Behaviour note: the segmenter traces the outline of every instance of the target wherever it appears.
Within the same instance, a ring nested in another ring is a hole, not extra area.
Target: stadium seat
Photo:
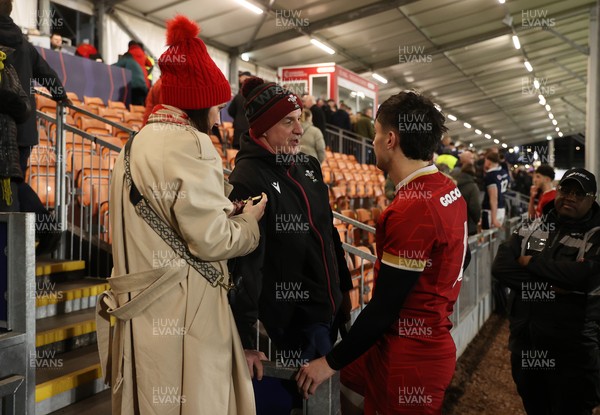
[[[116,110],[122,113],[124,112],[128,112],[126,105],[122,102],[120,101],[116,101],[108,100],[108,108]]]
[[[103,100],[99,97],[92,97],[84,96],[84,104],[88,106],[105,107],[105,104]]]
[[[99,208],[102,203],[108,201],[109,197],[109,188],[110,172],[108,169],[88,168],[83,168],[79,174],[76,182],[77,184],[77,188],[81,190],[81,195],[78,199],[80,204],[83,206],[91,209],[91,215],[94,216],[99,212]]]
[[[55,167],[37,166],[31,166],[27,169],[26,180],[32,188],[37,194],[43,204],[48,207],[55,207],[55,186],[56,174]]]
[[[28,162],[28,166],[45,166],[47,167],[54,166],[56,162],[56,155],[54,147],[39,145],[32,147],[32,148]]]
[[[99,115],[104,118],[106,118],[112,121],[121,123],[122,121],[123,123],[123,112],[116,108],[99,108]],[[111,102],[113,101],[108,101]]]
[[[130,107],[129,111],[132,113],[140,113],[143,115],[145,112],[145,106],[141,105],[137,105],[131,104]]]
[[[55,117],[56,115],[56,111],[57,103],[53,100],[44,96],[36,94],[35,99],[36,97],[36,109],[42,112],[46,113]]]
[[[100,120],[89,118],[81,118],[81,129],[86,132],[90,134],[99,134],[108,135],[112,132],[112,128],[108,125]]]

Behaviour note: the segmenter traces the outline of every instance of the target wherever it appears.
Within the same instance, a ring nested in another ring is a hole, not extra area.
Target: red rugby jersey
[[[466,204],[454,182],[438,171],[434,164],[416,171],[398,185],[396,196],[390,205],[381,215],[377,225],[377,261],[375,265],[375,279],[382,263],[397,269],[422,272],[405,302],[398,319],[388,333],[402,338],[413,339],[407,344],[415,345],[414,353],[433,350],[444,355],[454,353],[454,345],[449,334],[451,326],[449,319],[458,296],[463,275],[463,265],[467,247],[467,217]]]

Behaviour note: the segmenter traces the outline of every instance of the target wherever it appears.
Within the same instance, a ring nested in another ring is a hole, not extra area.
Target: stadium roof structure
[[[234,56],[247,53],[252,63],[272,68],[310,63],[333,62],[368,77],[375,73],[386,79],[387,83],[378,82],[381,101],[404,89],[417,89],[432,97],[446,115],[451,114],[457,121],[449,120],[450,134],[481,148],[496,144],[519,145],[558,136],[557,127],[564,136],[584,136],[585,130],[590,15],[597,2],[593,0],[508,0],[504,3],[490,0],[247,0],[263,11],[257,15],[242,5],[239,0],[112,0],[115,8],[134,13],[160,25],[177,13],[183,13],[202,25],[201,37],[209,44]],[[331,56],[311,43],[313,38],[335,50]],[[516,48],[513,37],[518,37],[520,49]]]

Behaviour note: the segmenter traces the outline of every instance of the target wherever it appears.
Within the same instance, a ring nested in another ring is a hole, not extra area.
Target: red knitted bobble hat
[[[226,102],[231,99],[231,90],[228,81],[209,55],[203,41],[197,37],[200,32],[199,26],[184,16],[180,15],[167,22],[167,44],[169,48],[163,53],[158,62],[161,72],[162,83],[161,92],[163,103],[182,109],[196,109],[209,108]]]
[[[281,120],[288,114],[294,110],[303,108],[302,100],[295,94],[272,82],[266,83],[260,77],[250,77],[243,82],[242,89],[242,95],[246,98],[245,109],[246,116],[250,125],[250,136],[257,139],[265,132]]]

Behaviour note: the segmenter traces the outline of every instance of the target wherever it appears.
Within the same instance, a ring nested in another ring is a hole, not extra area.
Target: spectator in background
[[[332,124],[344,130],[351,132],[352,130],[352,124],[350,120],[350,115],[349,115],[347,107],[343,104],[340,105],[339,109],[335,106],[335,102],[331,102],[336,110],[332,112],[332,117],[331,124]]]
[[[375,133],[372,116],[372,108],[364,108],[358,115],[356,122],[354,126],[354,132],[359,135],[367,138],[369,143],[374,139]]]
[[[593,174],[584,169],[576,168],[567,171],[558,185],[555,199],[547,203],[543,210],[544,215],[524,224],[514,232],[508,241],[500,245],[492,267],[492,275],[511,288],[509,349],[511,353],[512,375],[527,414],[589,415],[600,402],[600,331],[598,323],[600,317],[600,242],[600,207],[596,201],[597,185]]]
[[[528,208],[528,213],[531,220],[542,215],[543,209],[546,204],[555,199],[556,191],[553,186],[553,182],[555,175],[554,169],[549,164],[541,164],[535,171],[533,177],[533,184],[530,188],[530,198]]]
[[[131,103],[135,105],[145,105],[146,97],[148,93],[148,85],[146,76],[138,63],[130,53],[126,53],[119,58],[119,61],[113,65],[115,66],[130,70],[132,72],[131,87]]]
[[[478,187],[481,193],[481,199],[485,191],[483,180],[485,174],[484,170],[485,156],[485,151],[480,151],[474,164],[476,172],[476,176],[475,176]]]
[[[62,50],[62,44],[63,40],[61,35],[55,32],[51,34],[50,38],[50,42],[51,50],[58,51],[56,52],[61,52]]]
[[[315,104],[315,101],[313,96],[307,94],[302,97],[303,106],[311,111],[312,115],[312,119],[313,125],[319,129],[322,133],[325,138],[326,134],[326,121],[325,114],[321,108]]]
[[[29,98],[23,89],[19,81],[18,75],[12,65],[3,63],[11,52],[8,47],[0,46],[0,196],[0,212],[20,212],[18,186],[25,178],[19,162],[19,150],[17,142],[17,124],[25,121],[30,115],[32,108]]]
[[[505,217],[505,203],[504,194],[508,188],[509,180],[508,173],[500,167],[500,160],[497,152],[489,152],[485,157],[484,168],[485,173],[484,180],[485,192],[484,199],[482,203],[482,229],[502,228]]]
[[[470,163],[462,164],[459,174],[454,176],[457,182],[457,186],[465,200],[467,204],[468,230],[468,234],[471,235],[478,233],[478,225],[481,215],[481,206],[480,193],[475,180],[475,175],[476,173],[474,165]]]
[[[78,56],[89,59],[94,59],[94,57],[98,55],[98,52],[96,48],[92,45],[86,42],[84,42],[77,46],[76,50],[75,51],[75,56]]]
[[[517,169],[517,170],[514,174],[514,183],[512,186],[513,190],[523,195],[529,196],[531,192],[531,187],[533,184],[533,175],[522,166]]]
[[[338,109],[336,104],[334,100],[329,98],[326,102],[326,104],[323,108],[326,114],[326,122],[330,124],[333,124],[333,117],[335,113],[336,113]]]
[[[458,161],[454,168],[452,169],[451,174],[453,176],[457,176],[461,173],[461,169],[463,165],[470,164],[474,166],[475,162],[475,154],[471,150],[465,149],[458,153]]]
[[[140,67],[142,71],[144,76],[144,80],[147,86],[148,91],[151,85],[151,84],[148,78],[148,74],[147,67],[150,64],[148,60],[142,44],[136,41],[131,40],[128,45],[128,54],[131,55],[136,62]]]
[[[243,82],[252,76],[251,72],[245,71],[239,73],[238,80],[238,84],[239,88],[237,93],[229,105],[227,112],[233,118],[234,138],[233,136],[232,146],[235,150],[240,148],[240,137],[248,131],[249,125],[244,109],[245,101],[241,91]]]
[[[28,96],[31,108],[36,108],[35,97],[33,93],[33,80],[48,89],[54,100],[70,103],[67,97],[65,88],[55,72],[40,55],[32,44],[26,39],[21,30],[10,17],[12,10],[12,0],[0,0],[0,45],[9,47],[15,50],[6,60],[6,64],[12,64],[19,76],[20,84]],[[20,162],[21,171],[25,172],[32,146],[38,145],[38,133],[36,123],[36,112],[32,110],[26,121],[18,125],[17,141],[19,146]]]
[[[312,124],[312,112],[304,107],[302,114],[301,121],[304,132],[300,140],[301,147],[299,151],[312,156],[318,159],[319,163],[322,163],[325,159],[325,143],[321,131]]]
[[[0,0],[0,45],[14,49],[13,53],[7,57],[5,64],[13,66],[18,75],[20,83],[29,100],[29,105],[32,109],[36,108],[35,97],[33,93],[33,81],[48,89],[54,100],[67,104],[72,104],[66,95],[66,91],[57,75],[40,55],[32,44],[26,39],[21,30],[10,17],[12,10],[12,0]],[[18,187],[20,212],[36,212],[36,222],[44,225],[35,227],[42,230],[36,233],[36,238],[39,242],[36,250],[36,254],[48,253],[53,251],[60,239],[61,234],[54,217],[44,206],[38,196],[26,182],[21,182]],[[38,144],[38,132],[36,122],[36,113],[33,109],[25,121],[17,125],[17,140],[19,155],[19,163],[22,173],[26,172],[31,148]]]
[[[457,164],[458,160],[456,157],[451,154],[445,154],[447,153],[439,155],[436,159],[435,162],[439,169],[439,165],[445,165],[446,168],[443,169],[444,173],[449,174],[450,174]]]

